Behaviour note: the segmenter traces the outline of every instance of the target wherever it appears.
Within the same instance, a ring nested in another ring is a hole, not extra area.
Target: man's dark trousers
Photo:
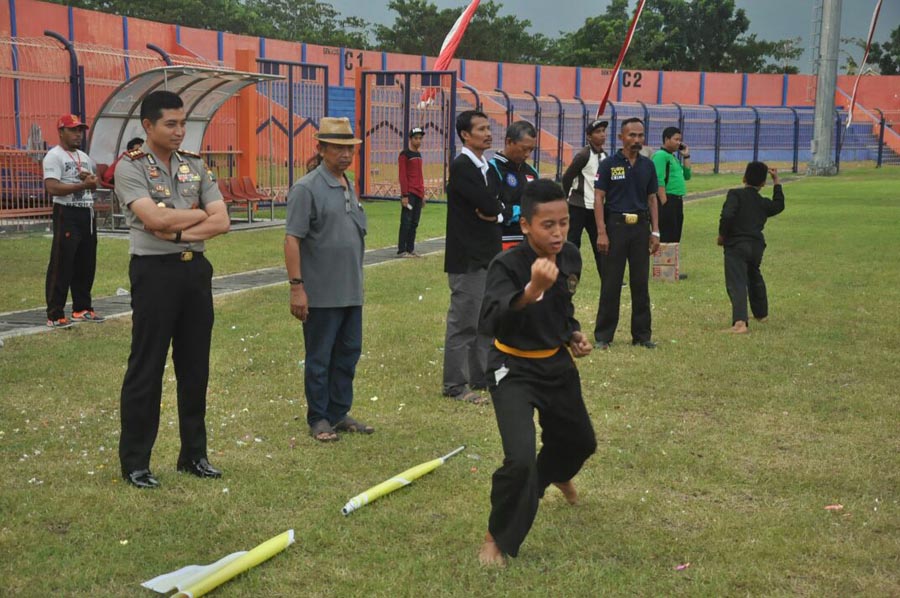
[[[414,253],[416,234],[422,209],[423,199],[414,194],[409,194],[408,199],[409,208],[401,206],[401,219],[398,243],[398,253]]]
[[[683,204],[683,196],[671,194],[667,194],[667,201],[665,204],[659,203],[659,230],[661,235],[660,240],[661,243],[680,243],[681,239],[684,219]]]
[[[185,463],[207,457],[205,418],[211,335],[214,319],[211,283],[213,268],[201,253],[195,252],[191,261],[181,262],[178,254],[162,256],[133,256],[129,268],[132,293],[131,304],[133,309],[131,351],[120,397],[121,433],[119,451],[123,474],[149,468],[151,452],[158,432],[163,375],[170,343],[177,382],[177,400],[181,449],[177,463]]]
[[[650,227],[646,215],[641,215],[638,223],[632,225],[626,224],[622,214],[608,213],[606,219],[606,227],[610,245],[607,254],[601,256],[602,279],[599,306],[594,335],[597,343],[609,343],[613,340],[619,319],[622,284],[627,260],[629,268],[629,280],[632,304],[631,326],[632,342],[637,343],[651,340],[651,315],[649,291],[649,267],[650,263],[649,248]]]
[[[326,419],[332,426],[345,418],[351,409],[353,398],[353,381],[362,346],[362,306],[327,308],[310,308],[307,321],[303,323],[303,330],[305,351],[304,382],[307,405],[307,423],[311,426],[321,419]]]
[[[583,232],[586,229],[592,248],[598,274],[602,279],[601,266],[601,257],[596,247],[597,239],[597,231],[594,210],[583,207],[569,205],[570,226],[568,236],[568,240],[580,249]]]
[[[748,322],[748,315],[747,304],[749,295],[750,308],[755,318],[767,317],[768,311],[767,292],[765,282],[760,271],[760,267],[765,247],[763,242],[747,240],[724,247],[724,260],[726,288],[732,304],[732,324],[738,321]]]
[[[55,320],[65,317],[64,310],[67,296],[71,287],[73,312],[93,309],[91,291],[95,276],[96,264],[97,235],[92,208],[64,206],[60,204],[53,204],[53,236],[50,259],[46,275],[45,292],[48,319]]]

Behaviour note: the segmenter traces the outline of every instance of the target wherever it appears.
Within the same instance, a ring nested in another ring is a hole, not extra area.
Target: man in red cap
[[[88,126],[77,115],[69,114],[60,117],[57,124],[60,143],[49,151],[43,161],[45,191],[53,197],[53,238],[46,278],[47,327],[66,328],[77,322],[104,322],[103,318],[93,310],[91,296],[96,267],[97,230],[94,216],[92,191],[97,188],[96,166],[89,156],[79,149]],[[66,318],[64,308],[71,287],[73,311],[71,320]]]

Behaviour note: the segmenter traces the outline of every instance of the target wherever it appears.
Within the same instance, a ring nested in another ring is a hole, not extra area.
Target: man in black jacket
[[[724,257],[726,288],[732,304],[732,327],[727,331],[740,334],[748,332],[747,300],[749,295],[750,308],[756,320],[764,322],[768,315],[767,291],[760,267],[766,244],[762,231],[768,218],[781,213],[785,207],[785,200],[777,169],[768,167],[763,162],[750,162],[745,169],[744,182],[746,187],[729,190],[720,217],[718,244],[724,247]],[[772,200],[762,197],[759,192],[765,184],[767,172],[771,175],[774,187]]]
[[[461,112],[456,121],[456,130],[463,144],[462,152],[451,162],[449,171],[445,263],[451,293],[445,340],[443,372],[443,396],[478,404],[484,404],[488,399],[472,389],[487,388],[487,382],[485,373],[487,354],[491,339],[477,334],[478,317],[484,292],[487,267],[492,259],[501,249],[501,229],[498,223],[502,218],[503,205],[498,198],[499,190],[496,177],[489,174],[489,166],[483,154],[492,144],[490,121],[484,113],[472,110]]]

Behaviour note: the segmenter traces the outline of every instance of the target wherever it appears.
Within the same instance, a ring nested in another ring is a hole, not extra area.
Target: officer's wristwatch
[[[289,280],[289,284],[293,286],[303,284],[304,282],[302,278],[290,278]]]

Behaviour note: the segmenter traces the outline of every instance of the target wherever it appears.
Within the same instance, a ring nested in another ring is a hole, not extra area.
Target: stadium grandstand
[[[442,198],[448,163],[459,147],[452,127],[456,112],[478,107],[491,117],[495,139],[501,139],[508,123],[522,118],[533,122],[540,132],[533,162],[543,176],[559,178],[574,152],[585,144],[584,125],[595,117],[611,71],[602,69],[453,60],[451,71],[432,71],[435,58],[288,42],[157,23],[31,0],[0,1],[0,226],[47,222],[51,209],[42,185],[41,158],[56,141],[55,122],[60,114],[74,113],[91,125],[108,98],[129,80],[150,70],[173,66],[263,74],[269,77],[223,103],[213,116],[197,149],[221,178],[226,196],[249,220],[255,210],[283,202],[289,185],[305,172],[305,164],[314,152],[313,135],[322,116],[349,116],[365,141],[353,170],[363,198],[397,198],[396,156],[411,125],[426,128],[424,148],[428,195]],[[811,75],[681,72],[622,70],[614,83],[612,98],[603,115],[614,129],[622,119],[637,115],[646,121],[648,146],[655,147],[665,126],[680,126],[698,171],[718,172],[757,158],[800,173],[809,159],[817,78]],[[845,127],[853,77],[840,76],[835,99],[836,161],[900,165],[900,76],[867,76],[862,79],[852,125]]]

